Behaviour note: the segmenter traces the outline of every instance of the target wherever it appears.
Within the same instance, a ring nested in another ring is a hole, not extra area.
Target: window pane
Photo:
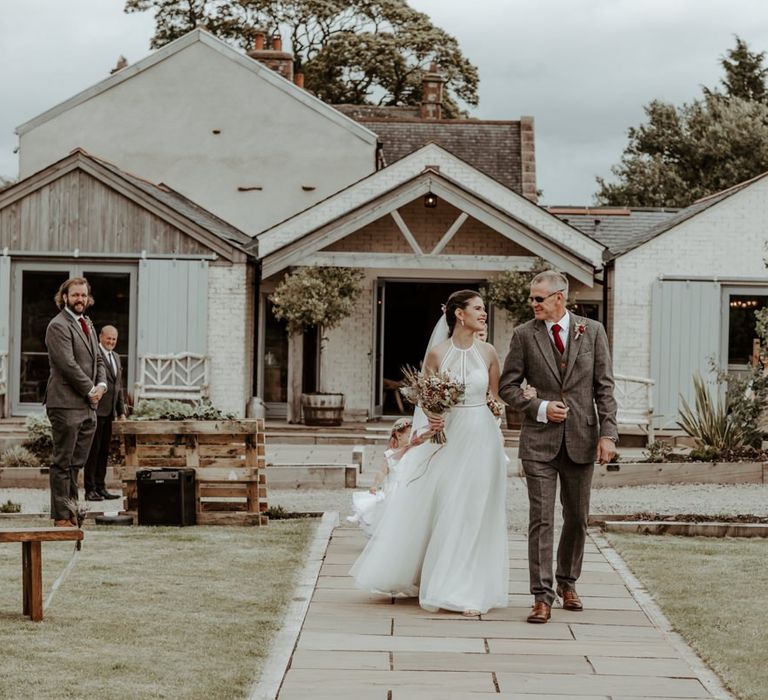
[[[768,296],[755,294],[747,295],[731,295],[729,301],[728,365],[745,365],[751,362],[753,347],[753,341],[757,338],[755,312],[765,307],[768,302]]]

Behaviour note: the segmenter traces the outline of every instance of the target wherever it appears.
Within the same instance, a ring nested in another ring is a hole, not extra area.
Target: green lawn
[[[766,700],[768,694],[768,539],[728,539],[624,535],[610,534],[608,539],[653,596],[675,628],[719,676],[732,692],[742,700]]]
[[[256,678],[300,570],[317,521],[304,519],[271,522],[267,527],[88,527],[76,564],[55,595],[42,623],[33,623],[21,615],[21,545],[0,544],[0,698],[69,699],[242,698]],[[43,543],[43,579],[45,595],[70,558],[72,543]],[[40,519],[28,523],[0,521],[0,527],[41,526]]]

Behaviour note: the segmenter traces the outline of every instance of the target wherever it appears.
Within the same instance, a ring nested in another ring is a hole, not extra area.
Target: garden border
[[[293,593],[292,599],[281,622],[280,629],[271,646],[259,677],[252,686],[247,700],[272,700],[276,698],[291,659],[307,613],[333,531],[339,524],[339,512],[331,511],[323,514],[308,552],[306,562]]]

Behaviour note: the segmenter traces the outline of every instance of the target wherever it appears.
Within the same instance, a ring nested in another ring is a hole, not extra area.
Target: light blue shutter
[[[139,355],[189,352],[203,355],[207,353],[208,285],[208,263],[204,261],[142,260],[139,265],[138,334],[137,346]]]
[[[7,256],[0,256],[0,355],[5,354],[9,352],[10,323],[10,307],[11,303],[10,288],[10,264],[11,258]]]
[[[721,290],[719,283],[712,281],[692,281],[656,280],[652,292],[651,345],[651,378],[655,380],[654,393],[654,411],[656,428],[674,428],[679,414],[680,396],[684,397],[689,405],[693,405],[693,375],[696,371],[711,381],[715,380],[711,369],[711,360],[719,367]]]

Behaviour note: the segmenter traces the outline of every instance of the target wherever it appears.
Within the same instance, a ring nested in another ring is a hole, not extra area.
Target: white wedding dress
[[[393,490],[375,532],[350,572],[359,588],[391,596],[418,597],[420,605],[427,610],[441,609],[455,611],[476,610],[482,612],[507,605],[508,585],[508,556],[506,510],[506,460],[496,421],[486,404],[488,369],[476,345],[463,351],[451,342],[440,366],[465,383],[465,400],[446,414],[446,444],[438,445],[428,442],[408,451],[397,466],[397,488]]]

